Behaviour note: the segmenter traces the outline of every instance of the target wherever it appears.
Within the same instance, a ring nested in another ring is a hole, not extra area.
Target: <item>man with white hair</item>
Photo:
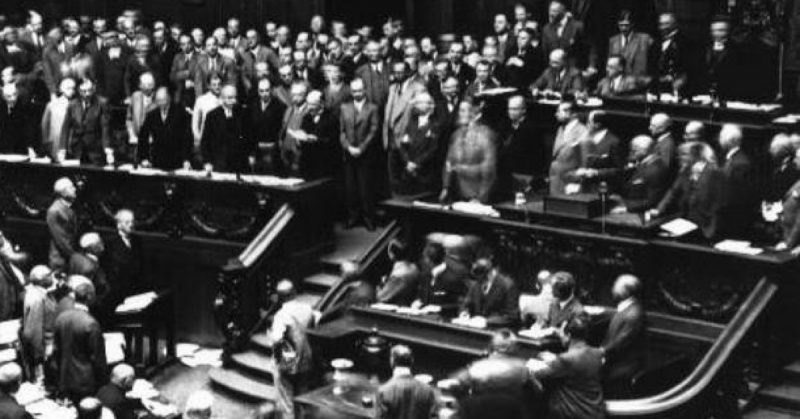
[[[5,419],[29,419],[33,417],[16,401],[15,395],[19,389],[22,381],[22,370],[20,366],[14,362],[10,362],[5,364],[0,365],[0,416]]]
[[[640,299],[642,294],[642,283],[636,276],[629,274],[623,274],[616,279],[612,288],[612,295],[618,306],[611,319],[608,329],[600,347],[604,356],[604,388],[616,397],[629,398],[634,396],[631,391],[630,384],[634,376],[641,371],[647,349],[645,340],[646,328],[646,314]]]
[[[672,174],[678,170],[678,163],[676,157],[676,142],[671,133],[672,125],[672,120],[666,113],[657,113],[651,117],[650,121],[649,130],[653,138],[656,142],[655,149],[657,155],[667,166]]]
[[[559,48],[552,51],[549,55],[549,66],[542,73],[531,87],[534,95],[540,92],[548,92],[562,95],[582,93],[586,91],[586,85],[580,70],[570,65],[567,54],[564,50]]]
[[[222,88],[220,96],[221,106],[209,112],[206,118],[201,143],[201,150],[204,166],[207,171],[230,172],[242,173],[252,171],[255,163],[255,147],[246,118],[245,113],[237,103],[237,88],[233,85],[227,85]]]
[[[76,89],[76,81],[72,78],[63,78],[59,84],[59,96],[55,97],[46,105],[41,123],[42,137],[42,150],[44,154],[49,156],[56,162],[60,161],[60,155],[66,156],[66,144],[62,142],[61,130],[63,127],[70,101],[75,97]]]
[[[421,92],[415,95],[413,102],[414,108],[409,111],[409,116],[404,124],[405,129],[401,136],[395,137],[389,151],[389,176],[392,195],[398,197],[409,197],[425,193],[437,192],[441,176],[441,167],[436,164],[438,150],[440,150],[443,130],[443,122],[434,114],[435,106],[432,96],[426,92]]]
[[[282,127],[280,136],[281,144],[281,156],[285,166],[290,173],[297,173],[299,170],[299,143],[296,134],[299,130],[307,111],[307,105],[306,100],[308,93],[308,86],[305,82],[299,81],[291,83],[290,92],[291,105],[287,109],[283,117]],[[285,67],[281,67],[281,74],[282,78]]]
[[[135,215],[130,209],[124,208],[117,211],[115,215],[116,227],[116,233],[106,240],[106,251],[103,257],[104,265],[111,290],[108,299],[109,306],[115,307],[127,297],[138,292],[150,290],[143,275],[144,271],[142,244],[139,238],[133,234],[135,223]]]
[[[135,148],[139,143],[139,133],[148,112],[156,108],[155,99],[155,94],[156,82],[154,74],[150,72],[143,72],[139,78],[139,89],[133,93],[130,97],[127,111],[126,124],[128,135],[128,143],[118,150],[119,154],[128,155],[128,145]],[[142,140],[147,141],[147,139]]]
[[[4,84],[2,90],[2,102],[0,102],[0,153],[26,154],[35,155],[34,146],[34,142],[36,127],[36,123],[31,116],[30,109],[23,103],[19,99],[19,91],[16,83]]]
[[[37,265],[31,271],[28,278],[28,284],[25,288],[25,294],[21,338],[28,376],[37,382],[43,382],[44,376],[43,365],[46,358],[52,353],[53,333],[56,309],[56,302],[54,296],[47,291],[52,287],[54,282],[51,269],[44,265]]]
[[[183,417],[187,419],[209,419],[212,417],[213,399],[213,395],[209,392],[202,389],[191,394],[187,400],[184,412]]]
[[[322,91],[314,90],[307,95],[307,110],[300,127],[301,133],[297,138],[299,149],[299,156],[298,167],[300,176],[307,180],[317,179],[334,175],[338,167],[337,150],[337,140],[339,133],[338,119],[324,107]]]
[[[113,412],[115,419],[132,419],[136,418],[135,409],[137,404],[126,397],[126,393],[132,390],[136,377],[134,368],[127,364],[122,363],[117,365],[112,369],[109,383],[100,388],[96,396],[104,406]]]
[[[77,190],[74,184],[70,179],[65,177],[57,180],[54,185],[54,191],[56,198],[47,211],[46,220],[51,237],[51,241],[48,260],[50,268],[54,270],[63,270],[72,256],[76,252],[78,227],[76,215],[71,207],[77,196]]]
[[[632,213],[641,213],[655,207],[660,201],[669,187],[671,179],[669,171],[666,165],[655,152],[655,140],[651,137],[644,135],[638,135],[631,140],[629,159],[625,171],[621,193],[624,199],[625,211]]]
[[[109,314],[101,311],[110,307],[104,307],[105,297],[110,293],[110,287],[107,281],[105,271],[100,263],[100,257],[105,250],[105,246],[99,234],[95,232],[89,232],[82,235],[80,239],[79,244],[81,251],[74,253],[70,259],[68,273],[70,275],[78,275],[83,276],[91,280],[96,292],[96,302],[98,307],[97,314]],[[107,320],[105,317],[101,320]]]
[[[758,216],[761,198],[756,183],[757,176],[751,159],[742,149],[743,132],[740,126],[733,124],[725,124],[722,128],[719,135],[719,145],[723,157],[721,167],[725,182],[723,194],[723,202],[720,209],[721,222],[724,234],[740,237],[746,236]]]

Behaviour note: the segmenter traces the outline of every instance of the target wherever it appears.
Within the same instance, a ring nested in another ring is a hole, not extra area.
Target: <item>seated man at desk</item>
[[[642,213],[658,205],[669,186],[669,170],[666,164],[658,155],[655,149],[655,141],[651,136],[641,135],[636,137],[631,141],[629,162],[624,171],[621,193],[625,205],[614,212]]]
[[[477,318],[484,319],[487,326],[492,327],[500,327],[514,325],[519,317],[519,309],[518,305],[519,293],[513,280],[500,273],[490,257],[481,257],[473,265],[472,274],[476,281],[469,289],[466,299],[461,309],[461,318]]]
[[[625,73],[626,64],[625,58],[619,55],[612,55],[607,59],[606,70],[606,77],[600,80],[594,92],[595,96],[619,97],[632,96],[643,91],[644,85],[637,77]]]
[[[448,266],[446,251],[442,244],[435,242],[430,242],[423,250],[423,265],[430,267],[427,271],[423,272],[420,277],[417,298],[411,306],[420,307],[431,305],[439,305],[444,312],[457,310],[460,301],[467,292],[467,275],[461,275],[455,270]]]
[[[537,330],[560,333],[569,322],[577,316],[583,313],[583,306],[575,295],[576,283],[574,276],[568,272],[560,271],[553,274],[551,280],[554,300],[551,304],[546,317],[537,320],[532,329]]]
[[[410,259],[408,246],[404,243],[398,240],[394,240],[390,242],[387,250],[389,259],[392,263],[392,269],[390,273],[382,279],[381,283],[377,291],[377,301],[381,303],[392,304],[407,306],[412,303],[417,290],[420,274],[419,269],[415,263]]]
[[[573,95],[585,93],[586,87],[580,70],[571,66],[568,59],[567,54],[563,49],[554,49],[549,56],[549,67],[545,69],[536,81],[532,84],[531,90],[534,97],[540,93],[549,94],[556,94],[562,97],[569,94]]]

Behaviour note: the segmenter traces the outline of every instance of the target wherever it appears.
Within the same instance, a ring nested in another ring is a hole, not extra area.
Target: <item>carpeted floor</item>
[[[209,366],[202,366],[191,368],[177,361],[155,376],[151,381],[164,397],[179,407],[182,411],[186,401],[193,392],[200,390],[210,390],[214,396],[213,419],[248,419],[252,417],[258,405],[254,403],[247,403],[230,396],[224,392],[214,389],[208,377]]]

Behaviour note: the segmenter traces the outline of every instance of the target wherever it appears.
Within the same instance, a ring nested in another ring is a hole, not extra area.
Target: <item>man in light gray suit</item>
[[[549,173],[549,179],[550,193],[554,195],[559,194],[564,194],[567,183],[565,176],[570,172],[578,168],[581,164],[580,147],[580,142],[587,134],[587,127],[579,121],[575,103],[570,101],[563,101],[558,106],[556,113],[556,118],[560,125],[558,129],[553,147],[552,158]]]
[[[383,140],[384,148],[388,149],[394,147],[394,143],[405,134],[408,118],[408,112],[413,106],[413,99],[419,94],[427,91],[424,85],[415,78],[410,77],[410,68],[406,61],[392,63],[392,69],[393,83],[390,87],[388,100],[386,105],[383,129]]]

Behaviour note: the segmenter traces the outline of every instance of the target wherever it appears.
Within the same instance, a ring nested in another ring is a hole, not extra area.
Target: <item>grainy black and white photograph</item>
[[[0,0],[0,419],[800,419],[800,154],[800,0]]]

